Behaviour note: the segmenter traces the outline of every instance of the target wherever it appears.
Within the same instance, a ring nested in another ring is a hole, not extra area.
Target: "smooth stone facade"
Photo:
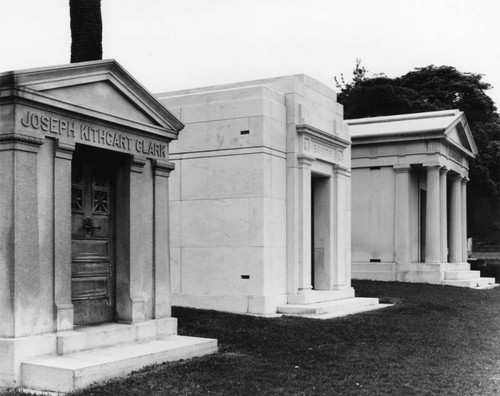
[[[347,120],[352,137],[353,207],[352,262],[353,278],[366,279],[432,283],[468,287],[488,287],[495,284],[494,278],[480,278],[478,271],[471,271],[467,262],[466,207],[466,186],[468,179],[468,161],[478,153],[464,113],[457,110]]]
[[[171,246],[173,305],[264,315],[276,314],[280,306],[353,298],[354,294],[350,280],[350,137],[343,119],[343,111],[332,89],[304,74],[284,77],[157,94],[158,100],[170,109],[186,126],[178,141],[172,143],[170,160],[177,166],[171,178],[170,202],[171,216]]]
[[[169,159],[169,142],[177,137],[183,125],[117,63],[111,60],[11,72],[0,74],[0,273],[0,388],[28,387],[33,389],[50,390],[51,377],[38,384],[27,364],[44,356],[59,361],[65,358],[78,359],[73,353],[110,347],[124,334],[133,333],[135,338],[124,337],[122,342],[147,342],[176,336],[176,321],[171,316],[171,306],[168,195],[169,175],[174,168]],[[116,372],[121,374],[140,367],[140,359]],[[95,338],[84,336],[81,328],[98,328]],[[88,381],[99,380],[98,369],[86,372]],[[77,381],[65,391],[78,387],[78,371],[69,374]],[[203,353],[217,349],[213,339],[209,347],[202,346]],[[192,343],[184,356],[194,356]],[[112,327],[101,327],[108,322],[115,322]],[[40,364],[36,370],[43,371],[47,368]]]

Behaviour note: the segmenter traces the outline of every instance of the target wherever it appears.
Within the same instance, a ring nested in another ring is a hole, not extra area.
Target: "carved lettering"
[[[155,142],[148,139],[138,138],[127,136],[125,133],[115,132],[93,126],[88,124],[82,123],[75,124],[75,122],[30,111],[28,111],[20,121],[23,127],[58,135],[63,135],[76,141],[92,143],[98,145],[112,147],[129,152],[135,150],[134,152],[157,157],[166,158],[167,154],[167,145]],[[75,136],[78,125],[79,134]]]

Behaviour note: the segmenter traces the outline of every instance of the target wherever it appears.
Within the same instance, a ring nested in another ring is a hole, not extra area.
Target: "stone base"
[[[206,355],[217,351],[217,340],[173,335],[161,339],[122,345],[117,345],[59,356],[53,356],[31,360],[22,364],[22,383],[24,389],[45,391],[68,392],[117,377],[124,376],[136,370],[149,365]]]
[[[352,279],[359,279],[389,281],[395,281],[415,283],[425,283],[474,288],[488,288],[495,287],[495,278],[480,278],[480,271],[471,271],[469,263],[410,263],[376,263],[352,262]]]
[[[124,375],[147,365],[151,364],[203,355],[217,351],[217,340],[177,336],[177,318],[166,318],[131,324],[111,323],[76,328],[72,330],[36,336],[7,339],[0,339],[0,388],[19,388],[42,391],[66,392],[118,376]]]
[[[329,319],[384,308],[392,304],[379,304],[379,298],[353,298],[355,297],[342,299],[308,304],[289,304],[278,307],[278,312],[279,312],[285,315],[291,315],[317,319]]]
[[[298,294],[289,294],[287,300],[288,304],[308,304],[331,301],[345,299],[354,297],[355,293],[354,289],[351,287],[344,287],[337,290],[309,290],[297,293]]]
[[[262,315],[263,316],[276,314],[277,306],[287,303],[287,295],[249,296],[215,295],[172,294],[172,305],[186,307],[244,314]]]

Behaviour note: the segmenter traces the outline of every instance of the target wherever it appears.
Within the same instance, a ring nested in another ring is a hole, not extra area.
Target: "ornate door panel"
[[[74,325],[83,325],[112,321],[115,317],[114,254],[114,193],[113,189],[115,172],[113,166],[105,157],[102,151],[80,147],[75,153],[72,163],[72,280],[71,288],[75,312]]]

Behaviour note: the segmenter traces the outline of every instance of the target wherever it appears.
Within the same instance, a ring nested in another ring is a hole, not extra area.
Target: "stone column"
[[[400,262],[411,262],[410,234],[410,175],[411,169],[410,165],[394,165],[394,170],[396,174],[395,209],[395,261]]]
[[[467,262],[468,258],[467,245],[467,186],[468,178],[462,178],[461,183],[461,196],[462,214],[461,212],[462,218],[462,262]]]
[[[447,227],[448,223],[447,216],[447,175],[448,169],[443,167],[440,171],[440,217],[441,221],[440,223],[441,245],[441,262],[446,263],[448,260],[448,243]]]
[[[431,166],[427,166],[427,193],[426,216],[426,222],[425,239],[426,243],[425,254],[425,263],[439,263],[441,259],[441,246],[440,229],[441,225],[440,210],[440,165],[433,165]]]
[[[311,270],[311,209],[311,166],[314,158],[304,155],[298,157],[299,195],[299,231],[298,240],[299,246],[298,275],[298,288],[299,292],[304,292],[312,289]]]
[[[156,319],[171,317],[171,298],[170,275],[169,212],[169,205],[168,182],[170,173],[174,168],[174,164],[170,163],[162,163],[156,162],[154,168],[154,251],[153,270],[154,304],[153,317]]]
[[[450,232],[449,239],[450,245],[449,258],[449,262],[453,263],[462,262],[462,240],[463,236],[462,231],[462,220],[461,187],[461,179],[460,175],[455,175],[451,177],[451,188],[450,211]]]
[[[74,150],[74,146],[65,145],[58,142],[55,152],[54,165],[54,224],[57,224],[54,228],[54,299],[56,324],[56,331],[72,330],[74,322],[74,308],[71,299],[71,204],[72,197],[71,192],[71,162]]]

